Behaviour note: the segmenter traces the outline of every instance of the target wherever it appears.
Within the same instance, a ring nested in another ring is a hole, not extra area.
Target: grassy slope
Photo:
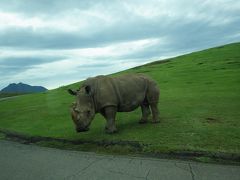
[[[0,91],[0,99],[3,98],[5,98],[15,96],[23,95],[23,93],[1,93]]]
[[[83,133],[75,133],[70,117],[69,106],[74,98],[67,94],[66,90],[69,86],[64,87],[44,93],[19,96],[14,99],[10,99],[6,101],[0,101],[0,128],[24,133],[34,135],[57,137],[68,139],[95,140],[120,140],[139,141],[150,145],[144,151],[165,152],[171,150],[200,150],[214,152],[223,152],[240,153],[240,84],[240,43],[237,43],[174,58],[167,62],[163,63],[156,62],[119,73],[119,74],[132,72],[147,74],[157,81],[161,90],[161,96],[159,106],[161,114],[161,123],[141,125],[137,123],[140,117],[140,109],[130,113],[118,113],[117,118],[117,125],[119,133],[112,135],[104,134],[104,128],[105,120],[98,114],[92,124],[90,131]],[[70,87],[78,88],[79,84],[70,85]]]

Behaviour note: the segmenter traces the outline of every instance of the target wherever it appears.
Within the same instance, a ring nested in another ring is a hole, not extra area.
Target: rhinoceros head
[[[76,127],[76,131],[79,132],[88,131],[91,123],[94,118],[95,114],[95,111],[94,104],[92,96],[91,89],[89,86],[87,86],[80,89],[81,90],[74,91],[70,89],[68,91],[70,94],[76,96],[76,101],[72,104],[71,109],[71,113],[72,119]]]

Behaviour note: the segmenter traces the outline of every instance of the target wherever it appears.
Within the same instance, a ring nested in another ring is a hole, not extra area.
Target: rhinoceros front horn
[[[77,95],[77,92],[70,89],[68,89],[68,93],[75,96]]]

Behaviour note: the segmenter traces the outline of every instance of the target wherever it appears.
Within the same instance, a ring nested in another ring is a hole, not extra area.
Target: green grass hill
[[[142,73],[148,75],[157,81],[161,92],[159,106],[161,123],[157,124],[153,124],[149,123],[144,125],[137,123],[141,116],[140,108],[133,112],[125,113],[118,113],[116,123],[119,132],[113,135],[105,134],[104,130],[105,120],[98,114],[90,127],[90,131],[82,133],[76,133],[70,117],[69,107],[75,99],[67,93],[67,88],[79,88],[79,83],[74,84],[45,92],[36,94],[24,95],[0,101],[0,129],[21,133],[31,136],[40,136],[67,139],[70,140],[103,141],[136,141],[142,144],[147,144],[143,150],[145,152],[194,151],[201,151],[240,154],[240,43],[235,43],[185,55],[163,61],[158,61],[111,75],[113,76],[125,73]]]

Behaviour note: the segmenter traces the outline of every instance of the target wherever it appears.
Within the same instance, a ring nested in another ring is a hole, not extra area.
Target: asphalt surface
[[[92,180],[125,180],[123,179],[136,180],[142,179],[149,180],[219,180],[240,180],[240,166],[221,165],[200,163],[176,160],[169,160],[149,158],[134,157],[103,155],[99,155],[92,153],[81,152],[61,150],[36,146],[34,145],[26,145],[14,142],[0,140],[0,180],[56,180],[75,180],[79,179],[83,180],[87,179]]]

